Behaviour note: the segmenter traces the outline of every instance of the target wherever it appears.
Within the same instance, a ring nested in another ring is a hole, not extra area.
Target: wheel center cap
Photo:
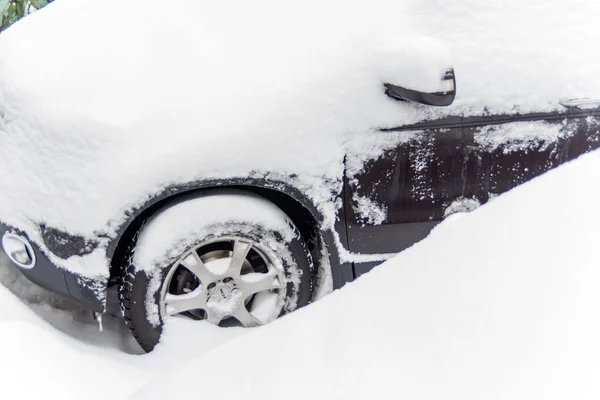
[[[227,285],[226,284],[222,284],[217,286],[213,289],[213,292],[211,296],[211,297],[215,298],[218,301],[223,301],[229,299],[231,296],[232,292],[231,288]]]

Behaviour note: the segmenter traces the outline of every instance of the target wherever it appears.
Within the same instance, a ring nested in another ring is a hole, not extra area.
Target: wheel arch
[[[126,222],[122,224],[115,239],[110,242],[107,251],[107,256],[111,262],[110,267],[111,283],[115,282],[122,270],[122,266],[126,264],[126,257],[128,248],[134,237],[145,221],[169,203],[185,196],[200,195],[205,192],[216,189],[222,190],[226,189],[239,190],[256,194],[272,202],[288,215],[302,234],[311,253],[316,269],[321,267],[322,250],[326,248],[335,286],[337,281],[336,276],[340,264],[333,232],[320,230],[323,217],[312,201],[299,190],[283,182],[274,181],[263,179],[232,179],[209,181],[186,185],[169,187],[145,202],[143,206],[130,211]]]

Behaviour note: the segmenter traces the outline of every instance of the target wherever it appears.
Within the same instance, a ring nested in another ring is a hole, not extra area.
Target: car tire
[[[312,257],[301,234],[289,218],[273,203],[254,195],[236,191],[227,193],[217,192],[199,197],[182,199],[169,204],[158,212],[142,226],[129,245],[129,255],[118,285],[119,297],[123,316],[131,332],[144,351],[151,352],[159,342],[168,317],[174,315],[209,321],[220,326],[240,325],[245,327],[262,325],[308,304],[312,298],[313,264]]]

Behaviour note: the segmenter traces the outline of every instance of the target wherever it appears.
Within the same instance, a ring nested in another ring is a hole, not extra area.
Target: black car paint
[[[119,265],[126,256],[126,246],[143,222],[166,204],[171,202],[178,197],[226,189],[242,190],[254,193],[269,199],[285,212],[292,220],[305,237],[310,251],[317,266],[321,255],[322,247],[327,250],[332,268],[333,286],[337,288],[354,279],[352,264],[342,262],[338,253],[334,233],[328,230],[322,230],[318,229],[324,217],[307,195],[295,187],[292,183],[295,177],[288,177],[289,182],[277,177],[253,174],[253,176],[236,178],[200,180],[183,185],[175,185],[167,187],[160,194],[149,199],[141,206],[129,212],[126,223],[120,226],[117,237],[109,242],[107,257],[113,261],[113,272],[120,270]],[[336,228],[337,232],[345,232],[345,225],[341,209]]]
[[[368,163],[363,172],[351,181],[344,177],[342,205],[334,231],[321,231],[317,241],[314,237],[309,244],[315,256],[320,254],[320,246],[326,247],[329,253],[334,285],[336,289],[371,269],[380,262],[343,264],[338,253],[334,234],[338,235],[344,247],[354,253],[389,253],[402,251],[425,237],[442,220],[445,207],[458,197],[473,197],[484,204],[491,194],[500,194],[586,152],[600,147],[600,108],[592,111],[567,111],[560,113],[467,118],[455,117],[414,125],[382,130],[376,134],[385,135],[393,131],[418,131],[417,140],[402,143],[379,158]],[[75,237],[52,228],[40,227],[46,246],[58,257],[65,259],[73,255],[88,254],[100,245],[98,240],[108,240],[107,257],[113,261],[114,270],[118,270],[128,241],[144,220],[165,203],[175,197],[199,191],[225,187],[252,191],[269,198],[289,213],[301,208],[307,217],[318,224],[324,219],[307,195],[291,184],[296,177],[279,178],[263,175],[256,175],[237,179],[199,181],[167,188],[141,206],[128,212],[126,222],[120,225],[116,237],[99,233],[96,241]],[[474,132],[479,127],[522,121],[542,121],[561,124],[566,121],[571,134],[544,148],[532,148],[516,153],[504,154],[502,147],[490,150],[479,148],[474,144]],[[22,271],[28,278],[43,287],[75,300],[90,309],[99,312],[103,311],[105,298],[102,290],[95,290],[99,283],[57,267],[34,245],[38,262],[34,269]],[[358,214],[353,199],[354,194],[368,197],[376,203],[384,205],[388,211],[387,221],[380,225],[367,224]],[[424,188],[434,194],[433,198],[418,199],[411,195],[415,179],[423,179]],[[414,156],[425,154],[425,173],[415,171]],[[0,235],[15,230],[0,224]]]
[[[416,140],[403,142],[380,158],[369,162],[362,173],[348,183],[345,195],[346,203],[353,206],[345,207],[350,251],[358,253],[392,253],[402,251],[423,238],[444,218],[444,210],[453,201],[459,198],[472,198],[483,204],[489,200],[490,196],[500,194],[586,152],[600,147],[600,109],[590,111],[568,110],[558,113],[457,118],[410,126],[400,127],[379,132],[383,135],[402,130],[414,131]],[[520,151],[506,151],[505,146],[487,148],[475,142],[475,134],[479,128],[500,126],[504,124],[531,122],[535,121],[559,125],[563,135],[558,140],[547,143],[534,141]],[[368,224],[361,217],[353,200],[356,195],[366,197],[387,209],[387,220],[381,225]],[[355,264],[355,276],[368,271],[376,264]]]
[[[313,236],[306,241],[316,263],[318,264],[322,248],[326,248],[329,255],[334,288],[339,288],[354,279],[352,263],[343,263],[339,257],[333,232],[316,230],[323,218],[313,203],[301,191],[284,181],[261,176],[250,177],[221,180],[204,180],[182,185],[176,185],[165,188],[162,192],[146,201],[143,205],[128,212],[126,222],[120,225],[117,235],[112,238],[104,234],[99,234],[98,238],[108,240],[107,259],[112,260],[110,284],[115,282],[116,275],[122,270],[127,254],[127,247],[134,234],[146,220],[164,205],[180,196],[186,196],[224,189],[232,189],[249,191],[267,197],[285,211],[292,218],[293,210],[300,210],[309,214],[314,222],[310,228],[303,226],[302,220],[296,219],[295,224],[305,236]],[[105,309],[106,291],[101,288],[105,284],[55,266],[35,242],[31,242],[38,262],[34,268],[29,270],[21,269],[24,275],[39,286],[73,300],[94,312],[101,312]],[[90,240],[41,225],[40,230],[45,247],[55,256],[61,259],[88,254],[95,250],[99,244],[99,240]],[[0,238],[7,232],[15,233],[29,239],[26,233],[0,223]],[[343,232],[342,241],[346,243],[344,218],[340,210],[340,217],[336,223],[336,230]],[[315,230],[310,235],[306,235],[308,229]]]
[[[22,273],[31,281],[36,284],[53,292],[76,301],[85,307],[96,312],[102,312],[104,309],[104,296],[99,296],[98,291],[93,289],[98,286],[94,281],[75,273],[56,267],[39,247],[34,244],[32,246],[37,261],[36,266],[32,269],[21,269]],[[0,223],[0,237],[3,237],[6,232],[14,233],[29,239],[27,234]]]

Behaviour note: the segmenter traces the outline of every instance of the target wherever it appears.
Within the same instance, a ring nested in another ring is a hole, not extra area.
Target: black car
[[[0,220],[0,235],[5,253],[32,282],[77,301],[97,314],[105,311],[108,286],[117,286],[123,316],[143,349],[150,352],[159,340],[167,316],[179,315],[223,326],[253,326],[265,324],[307,304],[359,277],[380,263],[426,237],[434,227],[454,212],[469,211],[518,185],[600,146],[600,102],[588,99],[570,100],[534,111],[505,113],[487,109],[473,114],[452,106],[462,76],[446,63],[427,69],[431,84],[407,84],[400,73],[398,80],[333,81],[332,75],[306,63],[307,75],[289,77],[313,91],[301,100],[287,75],[271,64],[287,65],[285,57],[276,55],[263,62],[257,79],[226,82],[210,76],[193,80],[196,59],[172,49],[173,42],[137,33],[154,30],[155,25],[138,21],[139,30],[124,36],[98,33],[94,12],[57,1],[34,20],[15,25],[0,36]],[[196,63],[217,76],[228,76],[236,67],[221,60],[223,44],[212,46],[204,36],[196,39],[211,56]],[[68,13],[83,39],[47,31],[37,36],[37,21],[50,20],[59,11]],[[68,51],[48,52],[29,40],[44,35],[44,45],[59,49],[77,49],[77,58]],[[32,62],[45,66],[40,78],[16,67]],[[355,94],[362,90],[372,103],[353,105],[345,90]],[[258,121],[267,118],[275,121],[265,141]],[[19,51],[25,46],[39,50],[40,60]],[[219,81],[208,95],[204,99],[202,88],[213,80]],[[377,67],[356,56],[361,71]],[[258,50],[240,45],[234,49],[247,56]],[[61,74],[61,67],[80,59],[69,71],[78,74]],[[106,53],[119,58],[118,68],[106,62]],[[230,103],[251,107],[254,102],[261,103],[250,111],[240,106],[230,113]],[[306,61],[289,50],[289,64]],[[153,61],[138,68],[129,68],[147,57]],[[320,117],[304,124],[304,112]],[[213,28],[226,38],[227,29],[217,24]],[[138,78],[143,75],[160,76],[159,82]],[[324,132],[309,133],[321,120]],[[144,121],[127,111],[130,107],[140,111]],[[244,116],[244,126],[231,116],[237,113]],[[119,42],[134,44],[120,53]],[[340,108],[345,111],[332,118],[328,112]],[[362,132],[343,137],[353,127]],[[186,51],[197,56],[197,49],[189,45]],[[115,26],[130,26],[118,17]],[[182,35],[173,24],[171,35]],[[390,117],[377,124],[379,114]],[[330,90],[331,100],[320,92]],[[249,60],[236,53],[235,60]]]

